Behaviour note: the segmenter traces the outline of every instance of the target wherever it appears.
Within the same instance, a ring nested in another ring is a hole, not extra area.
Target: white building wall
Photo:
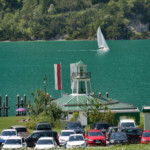
[[[144,130],[150,130],[150,113],[144,113]]]
[[[78,121],[80,121],[82,125],[82,126],[86,126],[87,124],[87,118],[84,114],[86,113],[83,111],[79,111],[79,116]],[[67,122],[68,121],[73,117],[73,112],[68,112]]]
[[[79,114],[80,118],[79,116],[79,121],[81,122],[82,126],[86,126],[87,124],[87,117],[83,114],[86,112],[80,111]]]

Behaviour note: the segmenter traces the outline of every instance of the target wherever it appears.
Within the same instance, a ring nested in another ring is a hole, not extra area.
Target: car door
[[[30,137],[29,136],[27,140],[26,140],[28,148],[29,147],[34,147],[35,145],[35,144],[39,138],[40,137],[40,133],[33,133]]]

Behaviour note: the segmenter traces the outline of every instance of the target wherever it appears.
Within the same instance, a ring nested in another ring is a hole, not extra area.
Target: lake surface
[[[9,112],[9,116],[12,116],[16,114],[15,110],[17,109],[16,102],[17,104],[17,94],[19,94],[22,99],[26,93],[27,99],[33,101],[31,94],[32,90],[34,92],[38,89],[44,89],[44,79],[45,73],[47,78],[47,84],[46,88],[47,92],[51,94],[53,98],[58,98],[61,96],[61,92],[55,90],[54,79],[54,64],[61,62],[62,66],[62,80],[63,92],[70,94],[71,93],[70,84],[70,63],[73,63],[82,60],[87,64],[87,69],[91,74],[91,83],[93,92],[101,92],[103,97],[107,91],[110,98],[116,99],[125,102],[130,103],[137,107],[141,110],[143,105],[150,105],[150,40],[124,40],[120,41],[107,41],[107,42],[111,50],[106,53],[101,53],[97,51],[97,41],[49,41],[27,42],[0,42],[0,93],[3,102],[5,99],[5,95],[8,94],[9,105],[10,107]]]

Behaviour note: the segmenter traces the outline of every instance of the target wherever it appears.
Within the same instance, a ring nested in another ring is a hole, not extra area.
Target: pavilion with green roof
[[[64,111],[68,113],[66,120],[71,120],[69,119],[73,116],[73,112],[79,112],[79,120],[84,126],[90,123],[88,119],[84,114],[86,111],[90,109],[92,104],[90,102],[91,99],[95,98],[101,103],[105,105],[106,104],[109,109],[113,112],[115,112],[115,124],[117,125],[121,117],[126,117],[135,118],[136,123],[139,124],[140,120],[140,113],[139,109],[133,106],[132,104],[121,102],[118,100],[111,99],[111,103],[110,100],[107,96],[105,97],[100,96],[102,95],[97,95],[93,93],[92,92],[90,80],[91,78],[91,73],[86,71],[87,67],[88,66],[84,64],[83,61],[80,61],[76,63],[70,65],[71,69],[71,82],[72,94],[65,96],[55,100],[55,101],[62,109]],[[100,108],[100,112],[102,112],[105,110],[101,109]],[[109,105],[108,103],[109,101]]]

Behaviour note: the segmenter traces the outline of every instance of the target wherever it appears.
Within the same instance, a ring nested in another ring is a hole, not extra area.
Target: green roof
[[[78,62],[76,62],[77,66],[85,66],[84,62],[81,60]]]
[[[99,96],[93,95],[71,95],[73,94],[66,96],[55,100],[56,103],[65,111],[70,111],[85,110],[90,109],[92,105],[89,100],[95,98],[101,103],[104,104],[106,104],[109,109],[114,110],[131,109],[135,109],[135,108],[132,104],[126,103],[121,102],[117,100],[110,100],[112,101],[108,104],[109,99],[105,98],[100,98]]]

